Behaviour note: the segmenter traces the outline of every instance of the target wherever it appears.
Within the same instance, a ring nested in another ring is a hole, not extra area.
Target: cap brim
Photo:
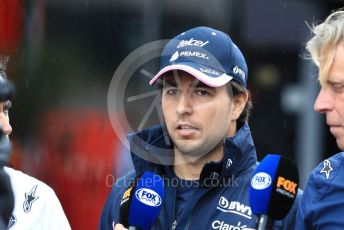
[[[173,64],[168,66],[167,66],[159,71],[152,79],[148,84],[153,85],[164,73],[175,70],[179,70],[184,71],[188,73],[198,79],[198,80],[211,87],[218,87],[222,86],[226,84],[234,78],[224,73],[218,76],[210,76],[193,67],[190,66],[190,64]],[[205,67],[203,68],[209,69],[209,67]]]

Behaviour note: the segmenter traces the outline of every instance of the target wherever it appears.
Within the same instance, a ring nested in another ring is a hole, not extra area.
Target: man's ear
[[[243,111],[248,100],[248,92],[243,92],[233,96],[233,101],[232,120],[238,120],[242,112]]]

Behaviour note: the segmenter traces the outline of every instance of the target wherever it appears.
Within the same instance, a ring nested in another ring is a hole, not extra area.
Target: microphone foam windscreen
[[[271,155],[266,156],[257,167],[254,173],[251,181],[249,202],[253,213],[257,215],[265,215],[278,220],[284,218],[291,208],[296,198],[299,180],[297,165],[292,161],[280,155]]]
[[[149,230],[157,219],[162,207],[164,196],[164,181],[160,176],[150,172],[146,171],[138,181],[134,192],[132,195],[132,199],[130,204],[129,215],[129,226],[133,226],[145,230]]]

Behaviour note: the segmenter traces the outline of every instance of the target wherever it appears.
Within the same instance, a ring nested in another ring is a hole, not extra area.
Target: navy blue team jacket
[[[316,167],[313,171],[307,182],[303,196],[300,203],[297,219],[297,229],[324,229],[335,230],[344,229],[344,152],[341,152],[325,160]]]
[[[200,195],[195,197],[186,225],[185,229],[217,229],[221,230],[230,229],[256,228],[257,218],[252,212],[249,203],[249,189],[251,178],[257,164],[256,150],[252,139],[250,130],[248,124],[243,124],[234,136],[224,140],[224,159],[220,162],[211,162],[206,164],[201,173],[200,182],[209,181],[213,174],[218,172],[220,184],[214,183],[210,185],[200,187]],[[112,229],[114,224],[118,223],[119,219],[119,208],[121,199],[128,185],[128,181],[133,180],[136,174],[139,175],[147,170],[152,171],[166,177],[169,173],[170,167],[156,163],[152,163],[143,159],[132,153],[133,161],[136,173],[131,172],[119,179],[113,187],[104,207],[99,225],[99,229],[103,230]],[[162,126],[155,126],[155,127],[136,133],[128,135],[131,151],[148,151],[154,162],[160,159],[161,154],[166,158],[167,154],[172,154],[172,147],[165,144],[166,135]],[[175,188],[165,185],[165,196],[162,210],[152,229],[178,229],[178,225],[175,214],[175,203],[176,195]],[[296,218],[296,212],[300,197],[300,192],[298,192],[297,200],[284,220],[274,222],[274,229],[294,229]],[[165,152],[161,149],[170,150]]]

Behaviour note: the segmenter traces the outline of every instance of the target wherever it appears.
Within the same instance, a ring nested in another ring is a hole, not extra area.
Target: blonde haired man
[[[326,115],[326,123],[330,127],[330,131],[335,138],[338,146],[343,151],[344,149],[344,10],[339,10],[334,12],[322,23],[313,28],[314,37],[309,40],[306,48],[310,53],[313,60],[319,69],[319,80],[321,89],[314,105],[315,110]],[[344,220],[343,216],[344,210],[344,152],[341,152],[325,160],[314,169],[307,183],[299,208],[297,220],[297,229],[344,229]]]

